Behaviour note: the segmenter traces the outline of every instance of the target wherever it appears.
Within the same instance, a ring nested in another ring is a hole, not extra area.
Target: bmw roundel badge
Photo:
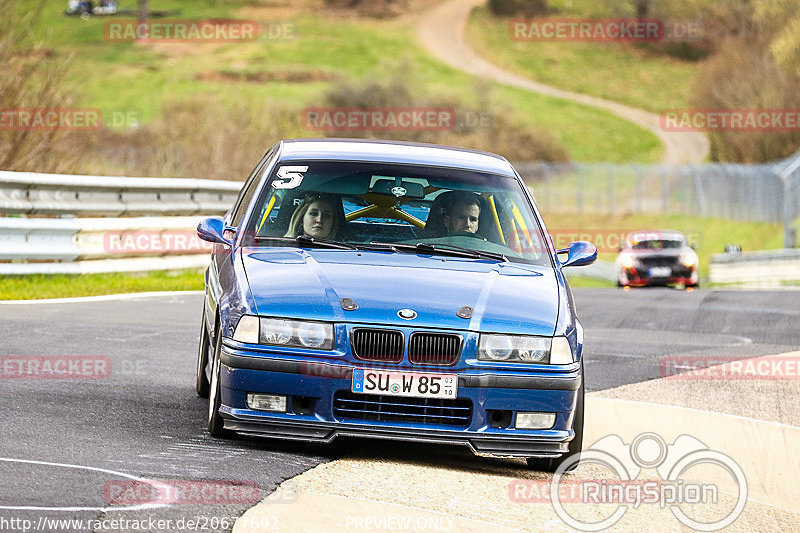
[[[417,317],[417,312],[411,309],[400,309],[397,314],[400,318],[408,320],[411,320]]]

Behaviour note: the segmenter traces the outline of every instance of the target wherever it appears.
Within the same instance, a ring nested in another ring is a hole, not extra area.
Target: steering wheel
[[[459,231],[457,232],[450,233],[446,236],[451,237],[468,237],[475,238],[483,240],[487,240],[484,236],[479,234],[465,231]]]

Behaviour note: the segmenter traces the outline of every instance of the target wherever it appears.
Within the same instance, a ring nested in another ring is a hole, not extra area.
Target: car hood
[[[634,249],[628,251],[633,254],[636,259],[639,259],[649,257],[671,257],[676,258],[682,255],[686,250],[682,248],[673,248],[675,249],[655,250],[638,250]]]
[[[558,285],[553,269],[523,264],[402,253],[285,248],[278,249],[246,248],[242,250],[242,260],[259,315],[377,324],[455,329],[490,332],[553,335],[558,315]],[[400,319],[397,311],[407,308],[416,311],[418,315],[414,320]],[[343,311],[341,298],[350,298],[359,306],[355,311]],[[464,305],[472,308],[472,316],[467,320],[456,314]]]

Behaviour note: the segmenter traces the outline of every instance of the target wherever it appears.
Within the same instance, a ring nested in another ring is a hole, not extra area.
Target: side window
[[[273,152],[269,152],[262,160],[247,179],[238,199],[234,209],[231,221],[231,225],[235,227],[239,225],[244,214],[252,198],[255,193],[261,177],[261,173],[273,156]]]

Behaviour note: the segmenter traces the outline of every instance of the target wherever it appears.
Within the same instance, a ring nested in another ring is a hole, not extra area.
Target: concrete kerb
[[[656,432],[670,444],[681,435],[691,435],[713,450],[724,453],[736,461],[747,477],[749,502],[789,514],[800,513],[800,470],[794,453],[800,446],[800,427],[705,410],[599,396],[594,393],[587,395],[584,449],[608,434],[618,434],[627,444],[644,432]],[[317,532],[368,529],[375,531],[397,530],[398,525],[411,524],[419,531],[442,531],[445,518],[453,526],[446,531],[509,531],[507,526],[449,513],[414,507],[399,506],[395,503],[370,499],[370,486],[357,488],[348,496],[328,492],[331,471],[340,460],[304,473],[303,490],[293,489],[293,481],[289,480],[278,491],[249,510],[237,522],[233,531],[237,533],[255,532],[265,520],[271,520],[276,530]],[[708,479],[725,491],[731,480],[717,474]],[[710,394],[721,382],[713,380],[707,383]],[[295,490],[294,496],[287,499],[285,490]],[[403,486],[402,491],[412,491],[414,487]],[[670,382],[670,378],[661,378],[660,383]],[[359,518],[370,522],[354,523]],[[554,522],[551,526],[566,527]]]

